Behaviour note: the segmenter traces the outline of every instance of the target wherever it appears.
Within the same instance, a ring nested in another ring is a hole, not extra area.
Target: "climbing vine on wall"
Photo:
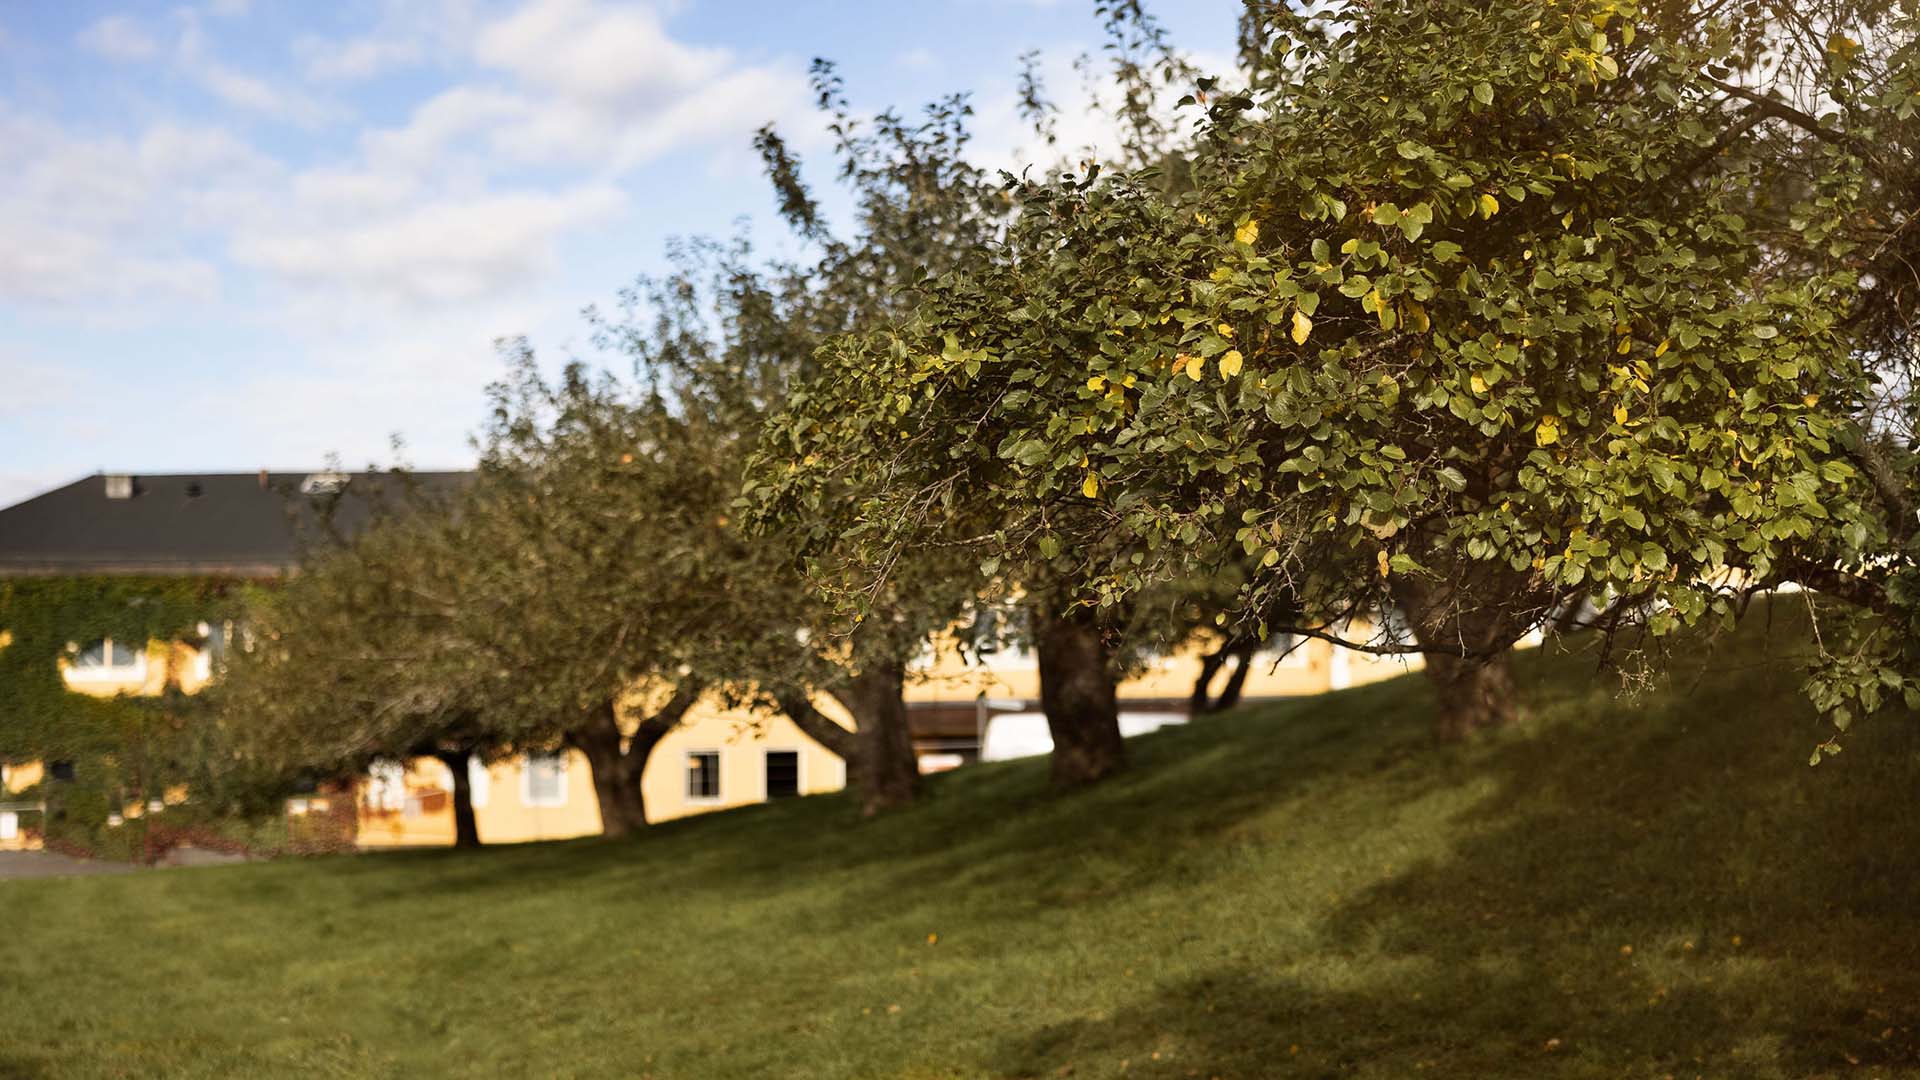
[[[150,658],[166,664],[161,694],[97,697],[69,690],[60,668],[81,647],[104,638],[145,647],[148,642],[204,643],[200,625],[219,626],[240,613],[249,585],[232,579],[124,577],[34,577],[0,581],[0,742],[0,760],[72,763],[72,781],[60,783],[57,814],[82,830],[97,827],[124,800],[143,800],[205,772],[206,732],[197,729],[198,707],[180,688],[182,657],[174,650]]]

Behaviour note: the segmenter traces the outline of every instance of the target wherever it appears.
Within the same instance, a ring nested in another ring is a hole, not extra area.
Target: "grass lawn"
[[[1812,770],[1805,758],[1825,732],[1795,695],[1793,669],[1773,659],[1801,636],[1784,624],[1696,650],[1668,684],[1626,699],[1586,654],[1529,655],[1522,666],[1530,716],[1522,728],[1461,749],[1428,745],[1428,692],[1417,677],[1314,699],[1259,706],[1133,741],[1134,772],[1091,792],[1050,795],[1042,760],[970,768],[932,780],[926,804],[883,821],[860,823],[846,797],[818,797],[667,825],[631,842],[586,841],[490,850],[367,856],[0,885],[0,1077],[204,1075],[563,1075],[676,1077],[1709,1077],[1920,1076],[1920,723],[1893,717],[1866,724],[1842,755]]]

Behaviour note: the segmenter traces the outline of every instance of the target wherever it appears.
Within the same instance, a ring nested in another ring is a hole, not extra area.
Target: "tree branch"
[[[854,732],[848,730],[819,711],[804,692],[795,690],[777,694],[776,699],[780,708],[806,736],[845,761],[852,762],[859,752],[859,743]]]

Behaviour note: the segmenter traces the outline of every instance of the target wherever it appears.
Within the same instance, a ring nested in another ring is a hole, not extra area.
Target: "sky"
[[[494,341],[525,334],[544,359],[598,362],[579,312],[662,267],[672,237],[752,235],[762,247],[790,251],[749,139],[762,124],[775,123],[804,156],[815,191],[832,186],[824,133],[807,89],[807,64],[817,55],[837,60],[856,109],[911,108],[953,90],[972,93],[978,161],[1003,167],[1050,159],[1013,112],[1018,55],[1039,49],[1067,145],[1102,141],[1071,62],[1101,43],[1090,0],[340,0],[201,0],[179,3],[0,0],[0,506],[96,471],[143,473],[310,468],[334,455],[348,467],[394,463],[393,438],[415,468],[468,466],[488,383],[502,371]],[[1235,0],[1164,0],[1154,7],[1180,44],[1204,60],[1231,54]]]

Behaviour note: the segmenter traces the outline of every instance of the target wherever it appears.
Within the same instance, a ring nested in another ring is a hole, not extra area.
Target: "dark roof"
[[[473,474],[464,472],[346,473],[317,470],[312,472],[139,475],[97,474],[0,510],[0,577],[105,574],[268,577],[292,568],[304,547],[324,538],[322,503],[337,498],[331,521],[340,532],[351,534],[382,508],[458,488]],[[110,498],[109,490],[126,491],[130,480],[130,495]]]

